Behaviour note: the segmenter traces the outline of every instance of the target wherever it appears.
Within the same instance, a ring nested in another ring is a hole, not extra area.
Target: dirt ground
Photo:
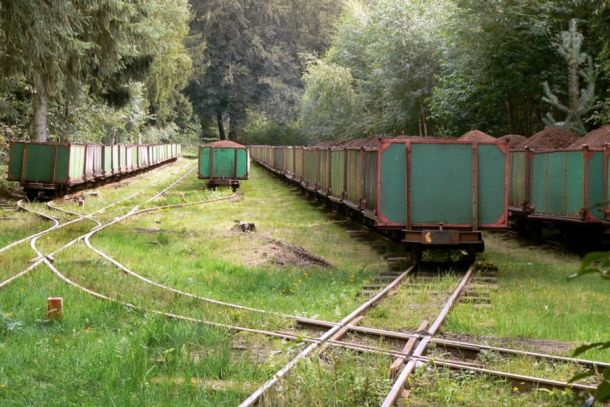
[[[578,139],[567,148],[573,148],[580,149],[584,144],[591,148],[603,148],[605,144],[610,143],[610,125],[605,125],[588,133],[588,134]]]
[[[550,149],[564,149],[568,147],[577,140],[577,136],[571,132],[564,129],[547,127],[543,130],[535,134],[515,148],[524,148],[526,147],[537,150]]]
[[[468,142],[477,141],[497,141],[497,139],[479,130],[471,130],[463,135],[457,140],[462,141],[470,141]]]
[[[507,141],[509,145],[509,148],[515,148],[519,145],[525,142],[527,139],[525,136],[513,134],[509,134],[498,138],[498,140],[503,141]]]

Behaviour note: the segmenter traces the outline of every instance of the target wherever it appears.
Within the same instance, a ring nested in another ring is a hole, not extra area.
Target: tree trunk
[[[37,71],[34,73],[33,82],[35,92],[33,98],[33,113],[32,134],[34,141],[45,142],[47,139],[47,126],[48,104],[48,94],[46,81],[41,73]]]
[[[226,136],[225,132],[223,119],[222,114],[222,112],[218,112],[217,115],[217,122],[219,133],[220,140],[226,140]]]

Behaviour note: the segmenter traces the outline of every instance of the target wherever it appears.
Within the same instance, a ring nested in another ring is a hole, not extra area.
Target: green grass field
[[[30,273],[0,291],[0,404],[10,406],[41,405],[236,405],[288,361],[303,345],[249,333],[239,333],[200,324],[176,321],[111,302],[101,301],[60,281],[42,264]],[[372,247],[386,243],[357,240],[349,235],[356,225],[306,199],[298,190],[253,165],[251,180],[244,182],[236,199],[134,216],[95,235],[91,243],[135,272],[149,279],[200,296],[283,314],[300,315],[338,321],[365,300],[355,295],[375,274],[388,269],[382,252]],[[485,259],[498,265],[498,290],[492,296],[492,306],[481,310],[460,302],[451,313],[442,331],[483,338],[492,344],[494,338],[551,339],[576,344],[609,338],[608,287],[592,276],[567,283],[566,277],[578,268],[578,258],[524,247],[495,235],[488,235]],[[294,331],[292,320],[279,316],[231,309],[166,291],[126,274],[79,243],[55,256],[54,264],[65,276],[92,290],[148,310],[170,312],[194,318],[261,329]],[[298,366],[263,404],[272,405],[378,405],[390,388],[389,357],[366,355],[335,349]],[[571,405],[570,394],[538,391],[516,395],[509,383],[469,374],[458,374],[427,369],[417,373],[409,402],[413,405]],[[95,218],[108,222],[159,192],[196,164],[183,158],[176,163],[84,194],[86,204],[81,208],[72,200],[57,201],[56,206],[85,215],[117,202]],[[414,329],[422,319],[434,319],[436,308],[426,306],[432,292],[451,291],[459,276],[449,275],[418,292],[403,287],[373,310],[361,324],[392,329]],[[145,207],[192,202],[231,197],[230,190],[208,191],[193,172],[182,183]],[[1,211],[0,246],[48,227],[52,224],[25,213]],[[27,267],[36,256],[27,243],[0,254],[0,282]],[[47,254],[96,225],[89,219],[41,237],[37,246]],[[573,371],[565,367],[537,365],[526,360],[493,359],[494,366],[525,373],[554,374],[563,379]],[[64,298],[64,317],[59,321],[46,321],[46,301],[51,295]],[[333,264],[325,268],[293,250],[296,246]],[[233,229],[237,220],[255,223],[256,232],[246,234]],[[66,219],[72,218],[35,203],[30,207]],[[590,352],[586,357],[609,360],[608,353]],[[392,245],[385,253],[402,253],[402,248]]]

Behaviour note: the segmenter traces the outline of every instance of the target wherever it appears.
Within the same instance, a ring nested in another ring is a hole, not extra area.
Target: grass
[[[336,349],[320,358],[313,358],[302,363],[294,369],[281,384],[282,391],[273,393],[260,404],[267,406],[379,406],[383,400],[391,383],[387,375],[387,369],[391,362],[389,358],[383,356],[369,355],[360,355],[344,350]]]
[[[403,285],[399,287],[393,295],[374,308],[367,316],[366,324],[376,327],[397,330],[415,331],[423,321],[428,321],[428,326],[433,323],[445,302],[461,278],[458,274],[448,273],[424,283],[420,286]]]
[[[63,283],[42,266],[0,292],[0,405],[236,405],[289,360],[303,345],[201,325],[170,320],[95,299]],[[365,300],[355,294],[378,272],[388,269],[382,254],[401,251],[395,245],[378,252],[373,243],[352,239],[347,231],[355,227],[306,199],[298,192],[254,165],[250,181],[243,182],[239,199],[135,216],[94,236],[93,243],[134,271],[156,281],[205,297],[283,313],[338,320]],[[489,234],[485,258],[499,266],[497,292],[492,292],[492,307],[480,309],[461,302],[451,313],[442,330],[471,336],[526,338],[582,342],[608,338],[608,288],[592,277],[569,282],[564,278],[578,267],[579,258],[527,248]],[[315,357],[299,365],[265,403],[269,405],[378,405],[390,388],[387,372],[392,360],[385,356],[362,355],[336,348],[322,359]],[[80,244],[55,256],[55,265],[70,278],[101,293],[144,307],[218,322],[274,330],[294,330],[291,320],[249,312],[233,311],[159,289],[127,275]],[[414,405],[570,405],[569,393],[537,391],[518,395],[509,383],[478,375],[423,369],[415,376],[410,403]],[[432,320],[458,280],[459,275],[447,274],[419,288],[403,286],[371,312],[361,324],[391,329],[414,329],[424,319]],[[84,215],[138,193],[95,217],[103,221],[111,220],[152,196],[195,165],[193,161],[182,159],[176,163],[96,190],[96,195],[85,191],[85,204],[82,208],[70,199],[56,205]],[[564,379],[572,374],[574,367],[538,363],[528,358],[510,359],[487,353],[484,361],[489,367]],[[230,197],[230,190],[207,191],[193,173],[174,189],[145,207]],[[18,219],[3,220],[0,242],[8,242],[51,225],[28,214],[18,214]],[[34,254],[26,243],[0,255],[0,280],[28,267]],[[49,253],[95,225],[88,219],[40,238],[39,247]],[[63,296],[66,313],[60,322],[46,322],[46,297]],[[276,242],[287,242],[329,261],[334,267],[326,268],[306,261]],[[232,230],[236,220],[256,223],[256,232],[245,234]],[[609,360],[602,352],[590,352],[587,357]],[[431,304],[430,298],[437,291],[439,304]],[[33,209],[48,211],[43,205],[33,204]],[[63,219],[73,218],[51,211]]]
[[[350,239],[344,227],[328,214],[320,211],[257,167],[253,167],[251,180],[242,184],[243,198],[233,203],[221,202],[138,217],[104,231],[93,240],[96,245],[135,271],[153,279],[194,293],[244,305],[286,313],[337,319],[345,315],[361,302],[355,295],[364,282],[375,273],[387,267],[381,255],[370,248],[369,244]],[[274,256],[283,254],[273,250],[273,239],[290,242],[330,261],[335,267],[331,269],[315,266],[280,266],[274,262]],[[196,179],[189,179],[155,204],[160,205],[217,197],[217,194],[202,191],[202,182]],[[236,219],[255,223],[257,232],[248,234],[232,231]]]
[[[595,276],[588,276],[568,282],[567,277],[578,269],[580,260],[577,256],[550,251],[544,251],[539,248],[523,246],[514,240],[507,240],[496,234],[487,234],[486,238],[487,250],[485,258],[497,265],[499,269],[497,277],[498,289],[491,293],[491,307],[478,309],[466,303],[460,303],[452,311],[445,327],[445,331],[478,336],[486,336],[556,340],[574,343],[574,347],[581,343],[607,340],[610,336],[610,315],[608,311],[610,304],[610,285]],[[583,356],[610,362],[610,351],[591,351]]]
[[[457,372],[445,370],[427,369],[419,369],[411,382],[415,384],[411,389],[411,393],[405,405],[428,407],[445,406],[480,406],[491,405],[516,407],[521,406],[555,407],[560,406],[574,406],[575,402],[571,393],[563,391],[551,391],[542,389],[521,393],[509,382],[503,380],[491,379],[485,376],[473,374],[466,372]]]
[[[299,349],[299,345],[254,335],[239,334],[205,326],[168,320],[95,299],[61,282],[41,265],[31,273],[0,291],[0,359],[0,404],[9,405],[235,405],[280,367]],[[381,255],[370,249],[366,243],[353,241],[331,215],[319,211],[263,172],[255,169],[252,182],[244,183],[244,199],[235,203],[222,203],[142,216],[112,227],[94,239],[95,243],[140,273],[174,286],[203,295],[284,312],[320,315],[334,319],[347,313],[358,301],[352,298],[362,284],[384,263]],[[256,327],[280,328],[276,319],[248,313],[236,313],[168,293],[125,275],[78,244],[55,257],[55,265],[69,277],[93,289],[145,307],[224,322]],[[86,202],[83,208],[68,200],[58,203],[60,207],[84,214],[103,207],[136,191],[143,197],[151,196],[193,163],[184,161],[121,183],[100,188],[94,196],[85,192]],[[273,239],[291,242],[328,259],[336,268],[285,266],[276,263],[268,246]],[[192,176],[169,194],[148,206],[229,196],[229,191],[203,191],[201,182]],[[95,225],[89,220],[56,231],[40,239],[38,247],[49,253]],[[28,244],[23,244],[2,255],[2,279],[25,268],[34,255]],[[60,322],[46,323],[46,299],[49,295],[64,297],[65,314]],[[257,224],[258,233],[242,236],[230,231],[234,219],[252,220]],[[100,219],[109,220],[129,210],[137,201],[132,198],[101,214]],[[1,236],[7,242],[21,235],[4,231],[20,229],[15,221],[15,227],[3,228]],[[156,228],[159,232],[135,231],[132,227],[145,229]],[[255,264],[247,253],[259,252]],[[35,210],[48,211],[43,205],[33,204]]]
[[[41,231],[52,226],[51,221],[47,222],[36,216],[25,212],[18,211],[11,209],[0,209],[0,215],[1,229],[2,233],[0,233],[0,248],[5,246],[11,243]]]
[[[233,335],[227,332],[198,325],[165,320],[159,317],[128,311],[119,305],[98,301],[61,283],[47,271],[43,269],[22,279],[0,292],[3,314],[7,320],[0,329],[0,357],[3,362],[0,368],[0,400],[3,406],[36,405],[165,405],[203,405],[236,404],[248,394],[242,390],[213,391],[193,384],[191,379],[237,382],[255,382],[263,380],[282,363],[283,359],[261,364],[236,354],[233,349]],[[64,297],[65,315],[59,323],[49,323],[45,321],[46,296]],[[184,378],[187,382],[183,386],[165,378]],[[270,342],[268,346],[282,350],[283,344]]]

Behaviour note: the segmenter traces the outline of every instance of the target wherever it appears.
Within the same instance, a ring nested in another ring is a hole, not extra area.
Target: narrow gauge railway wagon
[[[610,226],[608,175],[610,152],[608,148],[600,148],[590,149],[585,146],[581,149],[559,150],[526,150],[510,152],[511,172],[509,209],[511,216],[520,227],[529,227],[539,231],[542,226],[551,226],[559,228],[568,240],[595,239],[600,237],[600,233],[607,233]]]
[[[247,180],[249,176],[250,154],[248,148],[237,143],[226,141],[220,141],[206,144],[199,147],[198,156],[198,178],[208,180],[208,187],[214,189],[218,186],[229,186],[235,191],[240,187],[240,180]],[[274,160],[273,150],[268,150],[268,156],[270,160]]]
[[[508,219],[509,165],[508,144],[497,142],[429,141],[402,139],[380,139],[376,146],[336,148],[307,148],[293,147],[295,173],[291,178],[304,187],[360,214],[377,228],[400,238],[417,253],[425,248],[440,248],[463,247],[471,254],[484,248],[481,229],[506,228]],[[277,173],[287,174],[276,162],[277,155],[269,152],[288,147],[251,146],[253,159]],[[302,151],[302,156],[295,155],[296,151]]]
[[[119,145],[105,146],[93,144],[76,144],[11,141],[9,148],[9,163],[8,180],[20,182],[29,199],[34,199],[41,195],[57,196],[65,193],[74,188],[128,175],[140,171],[146,170],[170,160],[175,160],[178,156],[180,149],[175,146],[163,161],[151,162],[148,157],[150,151],[149,146],[133,146]],[[140,150],[143,154],[140,162]]]

